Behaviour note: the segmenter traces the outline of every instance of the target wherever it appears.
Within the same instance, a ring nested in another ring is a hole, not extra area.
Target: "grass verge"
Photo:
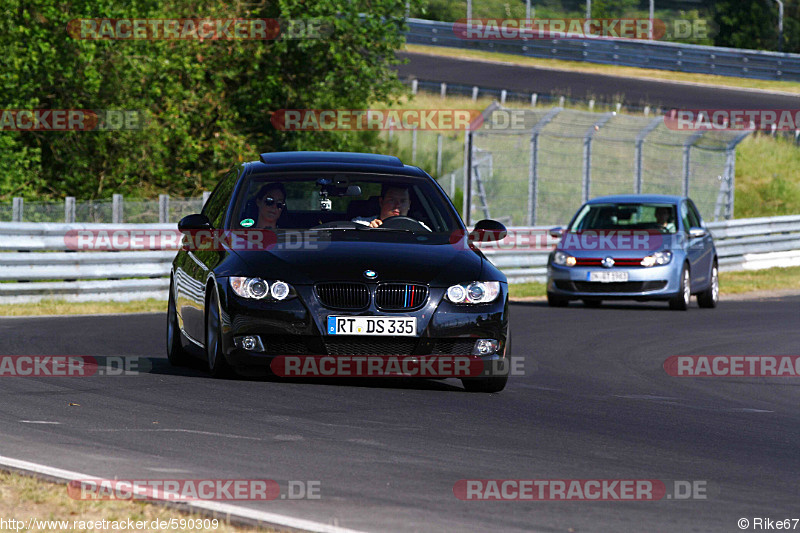
[[[151,312],[166,312],[168,302],[153,299],[139,301],[123,302],[70,302],[62,300],[44,300],[40,302],[32,303],[6,304],[0,305],[0,316],[31,316],[54,315],[104,314]]]
[[[800,290],[800,267],[790,267],[786,268],[774,268],[754,271],[720,272],[720,292],[721,296],[761,291]],[[521,284],[510,284],[510,298],[546,297],[545,283],[523,283]]]
[[[200,515],[183,513],[177,510],[148,503],[128,501],[102,501],[76,500],[69,497],[65,483],[52,483],[15,473],[0,472],[0,515],[6,520],[28,521],[19,530],[34,531],[82,532],[87,531],[134,531],[167,532],[182,531],[228,533],[260,531],[275,532],[280,530],[259,528],[237,527],[218,519],[218,527],[200,528],[192,529],[188,527],[172,528],[150,527],[154,520],[161,522],[176,519],[179,526],[181,520],[209,520]],[[118,522],[119,527],[129,519],[134,523],[144,521],[148,524],[144,529],[115,528],[107,522]],[[104,520],[107,526],[89,527],[85,522],[91,521],[95,525]],[[41,524],[31,524],[32,520],[52,522]],[[67,522],[60,525],[52,521]]]
[[[761,80],[702,74],[687,73],[653,69],[649,69],[540,58],[533,58],[511,54],[479,51],[454,48],[407,44],[405,49],[409,52],[465,59],[476,59],[500,62],[523,66],[554,69],[622,77],[684,82],[740,89],[750,89],[800,94],[800,82]]]

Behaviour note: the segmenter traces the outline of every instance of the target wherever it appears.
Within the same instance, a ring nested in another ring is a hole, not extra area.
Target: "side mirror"
[[[472,233],[473,238],[479,242],[486,242],[499,241],[503,239],[507,236],[507,229],[503,224],[494,220],[486,219],[480,221],[476,224]]]
[[[208,218],[202,214],[190,214],[180,220],[178,226],[179,231],[192,230],[207,230],[211,229],[211,224]]]
[[[562,237],[564,230],[563,228],[559,226],[560,227],[555,227],[550,229],[549,232],[550,237],[557,239],[559,239]]]
[[[707,235],[707,230],[703,228],[699,227],[691,227],[689,230],[689,234],[690,238],[699,238],[703,237]]]

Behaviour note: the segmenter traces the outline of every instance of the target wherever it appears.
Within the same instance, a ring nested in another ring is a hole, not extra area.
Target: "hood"
[[[448,286],[453,284],[477,279],[481,272],[483,260],[474,252],[448,244],[424,245],[420,244],[373,242],[341,242],[321,243],[317,250],[297,250],[277,249],[266,251],[234,251],[247,265],[248,271],[242,274],[282,280],[296,284],[311,284],[322,281],[403,281],[424,283],[433,286]],[[370,280],[363,275],[366,270],[374,270],[378,275],[374,280]]]

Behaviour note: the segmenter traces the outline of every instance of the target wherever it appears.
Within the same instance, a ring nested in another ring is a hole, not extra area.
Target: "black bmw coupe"
[[[420,168],[403,164],[397,157],[370,154],[326,152],[262,153],[260,160],[239,165],[222,178],[199,214],[189,215],[178,223],[185,242],[172,264],[168,311],[167,350],[170,363],[184,365],[192,354],[207,360],[212,376],[229,376],[250,366],[268,366],[278,358],[290,356],[317,356],[330,358],[402,356],[418,364],[431,357],[460,357],[481,365],[482,371],[444,377],[460,377],[467,391],[498,392],[506,386],[509,352],[508,294],[507,278],[471,244],[477,234],[482,242],[505,237],[506,227],[493,220],[480,221],[470,235],[455,208],[437,182]]]

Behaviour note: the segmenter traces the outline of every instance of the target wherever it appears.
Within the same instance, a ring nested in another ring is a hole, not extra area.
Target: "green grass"
[[[775,268],[753,271],[726,272],[720,273],[720,292],[721,296],[761,291],[800,290],[800,267],[791,267],[787,268]],[[510,295],[511,299],[538,297],[544,298],[546,294],[546,287],[544,283],[509,284]]]
[[[69,302],[62,300],[45,300],[34,303],[8,304],[0,305],[0,316],[30,316],[53,315],[98,314],[106,314],[152,312],[166,312],[167,302],[153,299],[125,302]]]
[[[751,135],[738,146],[736,162],[735,217],[740,218],[800,214],[800,147],[794,146],[792,141],[779,137],[774,139],[768,136],[759,136],[755,137]]]

